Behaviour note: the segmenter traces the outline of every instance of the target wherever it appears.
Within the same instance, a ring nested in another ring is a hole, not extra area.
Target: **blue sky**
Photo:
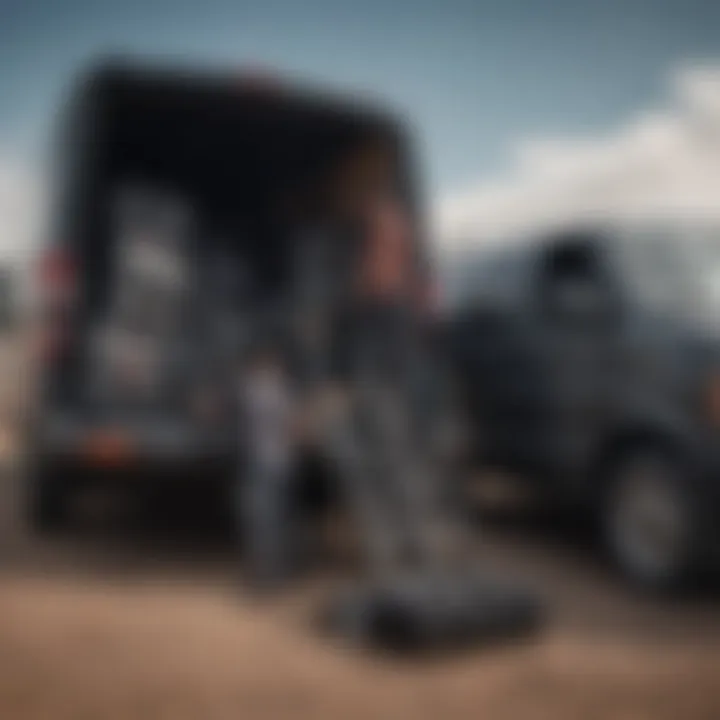
[[[709,0],[546,0],[486,0],[325,2],[321,0],[267,0],[253,4],[239,0],[176,1],[162,0],[0,0],[0,145],[30,158],[42,157],[53,112],[61,92],[78,66],[98,52],[124,50],[143,54],[176,55],[205,62],[238,65],[247,60],[266,64],[336,85],[371,90],[406,110],[417,125],[422,164],[430,191],[449,192],[468,183],[503,175],[511,161],[511,149],[519,137],[602,132],[636,110],[662,100],[667,71],[680,64],[720,58],[720,3]]]

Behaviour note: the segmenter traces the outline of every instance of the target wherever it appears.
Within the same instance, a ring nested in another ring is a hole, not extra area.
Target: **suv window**
[[[579,238],[571,237],[552,242],[542,253],[540,265],[540,297],[542,313],[558,322],[576,322],[587,323],[607,317],[611,302],[610,286],[601,261],[601,247],[591,238]]]

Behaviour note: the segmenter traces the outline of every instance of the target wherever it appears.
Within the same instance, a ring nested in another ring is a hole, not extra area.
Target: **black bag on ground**
[[[360,585],[335,595],[324,609],[320,620],[325,631],[355,643],[397,652],[409,652],[455,648],[517,638],[531,634],[541,625],[541,605],[535,595],[520,588],[476,572],[459,574],[444,573],[405,575],[383,583]]]

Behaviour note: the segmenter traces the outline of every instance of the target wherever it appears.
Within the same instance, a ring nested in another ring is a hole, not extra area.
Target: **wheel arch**
[[[691,440],[681,429],[660,422],[649,420],[639,420],[624,424],[603,439],[591,461],[590,474],[593,479],[593,486],[603,496],[607,490],[612,480],[612,469],[631,452],[639,450],[652,450],[670,454],[677,459],[683,461],[692,455]]]

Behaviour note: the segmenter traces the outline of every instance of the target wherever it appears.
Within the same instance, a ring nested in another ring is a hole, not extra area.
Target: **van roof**
[[[359,93],[351,95],[321,89],[315,86],[249,66],[239,68],[237,72],[195,68],[113,58],[95,63],[79,75],[71,93],[71,105],[85,106],[86,102],[95,103],[113,99],[124,98],[141,108],[145,99],[153,99],[153,106],[176,103],[187,108],[199,104],[224,105],[237,105],[250,100],[255,104],[264,104],[295,116],[302,114],[340,123],[347,122],[375,127],[381,132],[395,134],[402,124],[401,119],[374,99]]]

